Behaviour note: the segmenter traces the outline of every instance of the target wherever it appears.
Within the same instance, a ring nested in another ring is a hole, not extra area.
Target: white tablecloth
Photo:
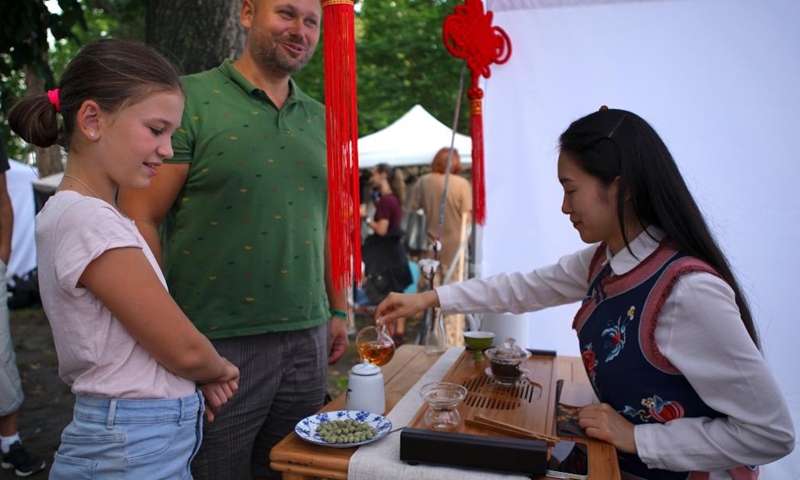
[[[478,470],[434,466],[421,464],[412,466],[400,461],[400,432],[395,432],[379,441],[360,447],[352,457],[349,464],[348,479],[355,480],[409,480],[507,480],[511,479],[528,480],[527,476],[492,473]],[[423,376],[395,406],[387,416],[392,421],[394,429],[407,426],[424,403],[419,394],[420,387],[428,383],[441,380],[463,352],[464,347],[453,347],[448,349],[438,361]]]

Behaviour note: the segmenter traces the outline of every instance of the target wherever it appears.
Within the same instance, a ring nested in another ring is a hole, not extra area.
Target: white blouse
[[[726,470],[741,465],[762,465],[776,460],[790,453],[794,446],[795,431],[784,396],[761,353],[752,342],[743,324],[732,289],[722,280],[708,273],[698,272],[684,275],[675,284],[659,314],[655,337],[658,348],[687,379],[707,405],[724,415],[719,418],[682,418],[665,423],[636,425],[634,429],[635,441],[639,457],[648,467],[679,471],[711,471],[710,480],[727,480],[731,478]],[[561,258],[556,264],[526,273],[501,274],[484,279],[475,279],[436,288],[443,311],[464,313],[493,312],[523,313],[582,300],[588,289],[588,274],[590,262],[597,248],[595,245]],[[629,244],[635,256],[625,248],[613,257],[607,252],[613,275],[620,275],[629,271],[656,249],[664,233],[652,227],[649,231],[655,240],[644,232]]]

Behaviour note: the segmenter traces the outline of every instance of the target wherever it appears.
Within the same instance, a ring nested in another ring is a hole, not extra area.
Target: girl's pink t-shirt
[[[36,218],[36,237],[40,290],[43,306],[52,328],[59,364],[59,374],[62,380],[71,386],[76,395],[120,398],[161,399],[187,396],[195,392],[195,383],[172,373],[154,359],[123,326],[97,297],[86,288],[78,286],[79,279],[87,266],[107,250],[126,247],[141,248],[166,290],[166,283],[152,252],[132,221],[106,202],[70,191],[61,191],[50,198]],[[119,286],[129,291],[131,301],[136,302],[137,285]]]

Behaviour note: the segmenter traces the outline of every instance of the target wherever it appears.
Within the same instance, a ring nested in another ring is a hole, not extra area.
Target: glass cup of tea
[[[385,331],[385,324],[378,328],[374,326],[369,326],[362,329],[358,332],[355,342],[362,362],[366,359],[370,363],[377,366],[381,366],[389,362],[392,358],[396,348],[393,340]]]

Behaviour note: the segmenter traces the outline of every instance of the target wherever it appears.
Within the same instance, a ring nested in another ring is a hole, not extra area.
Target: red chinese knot
[[[499,27],[492,25],[493,13],[484,11],[482,0],[465,0],[464,4],[455,7],[454,12],[445,19],[443,26],[443,38],[446,48],[455,57],[465,59],[472,76],[472,83],[467,93],[470,103],[471,132],[472,142],[472,172],[474,215],[476,221],[483,226],[486,216],[484,174],[483,136],[482,125],[482,105],[483,91],[478,87],[480,75],[488,79],[491,75],[491,63],[502,64],[508,60],[511,54],[511,43],[505,31]]]

